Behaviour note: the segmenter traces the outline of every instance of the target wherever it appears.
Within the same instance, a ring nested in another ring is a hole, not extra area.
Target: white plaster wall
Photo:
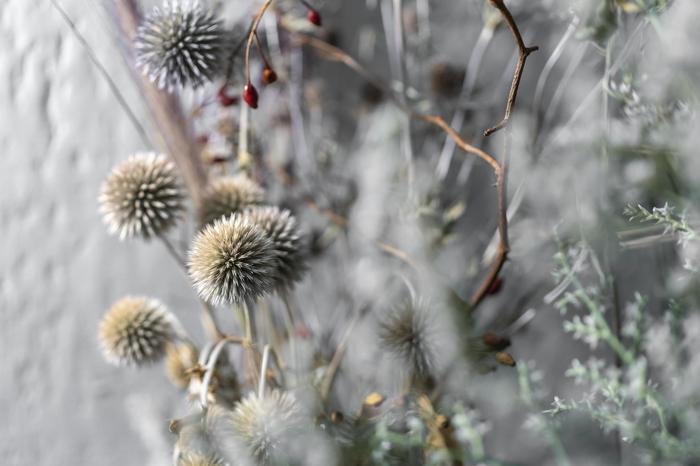
[[[192,298],[185,280],[158,245],[124,244],[107,235],[97,212],[96,196],[101,182],[111,166],[132,151],[143,147],[131,123],[82,47],[49,0],[0,0],[0,453],[0,465],[168,465],[169,436],[165,420],[181,409],[178,395],[168,385],[158,367],[141,372],[112,368],[102,361],[96,339],[96,328],[103,311],[115,300],[127,293],[150,294],[159,298],[187,320]],[[136,90],[114,44],[110,23],[98,0],[59,0],[85,35],[141,119],[145,117]]]

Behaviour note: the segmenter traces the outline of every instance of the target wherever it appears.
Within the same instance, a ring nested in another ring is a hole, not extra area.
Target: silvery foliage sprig
[[[560,424],[559,420],[554,419],[543,410],[544,403],[547,396],[542,385],[543,374],[535,366],[534,362],[524,362],[517,365],[520,400],[528,410],[529,414],[524,425],[525,429],[535,435],[545,439],[551,451],[558,466],[568,466],[572,464],[567,454],[564,446],[559,436]]]
[[[680,100],[676,100],[662,103],[645,101],[642,97],[629,76],[624,76],[621,81],[610,80],[606,88],[609,95],[620,102],[623,106],[622,110],[627,118],[638,121],[646,127],[654,127],[663,123],[676,123],[690,119],[693,117],[692,111],[690,106],[687,102]],[[646,77],[642,75],[642,80]]]
[[[650,210],[640,205],[630,205],[625,209],[624,214],[630,221],[636,221],[642,223],[653,223],[663,226],[663,235],[675,235],[677,238],[677,243],[682,249],[687,249],[691,243],[696,242],[699,238],[698,233],[691,225],[686,211],[679,214],[675,214],[675,208],[667,203],[660,207],[654,207]],[[688,270],[694,272],[698,271],[698,265],[693,258],[686,257],[683,267]]]
[[[406,428],[401,431],[394,430],[389,419],[381,419],[375,426],[370,440],[372,464],[380,466],[416,464],[432,466],[451,464],[456,461],[465,465],[475,465],[506,466],[506,464],[490,456],[486,449],[485,442],[485,436],[491,430],[491,425],[483,419],[480,412],[475,409],[465,407],[463,403],[458,402],[452,407],[450,419],[451,437],[456,443],[453,449],[434,449],[423,456],[426,439],[429,435],[429,428],[424,420],[416,413],[409,414],[405,420]],[[412,460],[416,463],[407,463]]]
[[[558,266],[555,276],[568,281],[566,290],[554,305],[562,312],[583,311],[583,317],[577,315],[564,323],[564,329],[576,339],[584,341],[594,350],[600,342],[612,350],[617,361],[592,358],[585,362],[574,359],[565,375],[574,379],[576,383],[587,387],[586,393],[577,400],[554,397],[551,408],[543,412],[554,416],[571,410],[587,414],[607,432],[617,431],[623,441],[629,443],[643,464],[661,464],[700,458],[698,427],[685,414],[691,400],[677,398],[673,395],[678,385],[668,377],[655,377],[655,368],[650,362],[659,347],[657,334],[664,328],[679,330],[679,312],[668,313],[662,322],[654,322],[649,315],[646,299],[638,293],[624,310],[624,323],[618,336],[612,329],[605,318],[609,300],[605,293],[606,276],[600,275],[592,285],[582,279],[584,267],[573,269],[571,257],[579,257],[584,250],[590,266],[596,263],[595,256],[585,243],[572,247],[555,255]],[[648,215],[669,221],[678,227],[687,224],[671,217],[670,208],[656,212],[645,211]],[[684,371],[677,365],[676,375]],[[678,350],[669,350],[671,354],[678,354]],[[668,358],[664,358],[659,364],[664,364]]]

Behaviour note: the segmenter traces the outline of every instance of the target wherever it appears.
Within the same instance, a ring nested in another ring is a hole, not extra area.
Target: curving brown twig
[[[510,119],[513,107],[515,103],[525,64],[527,59],[530,54],[538,50],[538,46],[527,47],[524,43],[522,36],[516,23],[512,15],[506,6],[503,0],[489,0],[490,4],[499,10],[511,31],[517,45],[519,53],[519,57],[517,62],[507,100],[504,118],[499,123],[484,131],[484,136],[489,136],[506,126]]]
[[[246,42],[245,51],[245,70],[247,81],[250,82],[250,68],[249,64],[250,56],[250,51],[254,40],[257,39],[257,30],[260,22],[265,13],[272,3],[272,0],[266,0],[265,2],[258,11],[249,29]],[[262,49],[259,50],[265,61],[264,55]]]

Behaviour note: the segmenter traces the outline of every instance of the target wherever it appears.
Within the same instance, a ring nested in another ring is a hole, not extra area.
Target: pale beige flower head
[[[184,193],[174,165],[163,154],[150,153],[138,153],[114,168],[102,186],[99,198],[101,212],[110,232],[117,235],[122,239],[137,237],[147,239],[162,234],[174,226],[184,209]]]
[[[205,194],[202,204],[202,208],[200,213],[202,225],[207,225],[225,216],[229,216],[234,213],[240,212],[249,207],[260,204],[264,201],[265,193],[263,188],[246,176],[242,175],[228,176],[218,178],[212,181]]]
[[[234,214],[229,217],[222,218],[205,227],[195,238],[189,254],[189,274],[196,290],[202,299],[214,304],[241,302],[256,298],[271,290],[274,284],[277,261],[276,253],[270,240],[262,229],[247,217],[239,214]]]
[[[99,327],[99,337],[104,357],[111,363],[118,365],[131,365],[142,366],[160,360],[165,356],[167,344],[174,338],[174,318],[168,310],[159,302],[153,299],[142,297],[125,297],[114,304],[103,317]]]
[[[177,466],[225,466],[225,463],[219,458],[213,455],[207,455],[199,453],[187,453],[178,459]]]
[[[274,390],[260,397],[253,393],[242,399],[235,407],[231,417],[234,435],[240,443],[246,447],[250,456],[260,464],[269,464],[281,459],[289,452],[289,443],[301,430],[304,425],[302,412],[295,398],[290,393]]]
[[[297,282],[301,280],[307,269],[306,262],[306,255],[304,249],[303,238],[300,232],[295,218],[288,210],[284,210],[277,207],[252,207],[244,213],[265,232],[276,252],[277,262],[275,277],[275,287],[280,290],[290,288]]]

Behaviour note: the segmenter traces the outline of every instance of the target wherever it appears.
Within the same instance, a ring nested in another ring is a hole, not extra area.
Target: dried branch
[[[519,56],[514,73],[513,78],[507,100],[504,118],[496,125],[484,131],[484,136],[488,136],[505,127],[510,119],[513,107],[515,103],[525,64],[528,57],[532,52],[536,51],[539,47],[535,46],[529,47],[525,46],[522,36],[516,23],[512,15],[506,6],[503,0],[488,0],[492,5],[500,11],[512,33],[517,45],[519,52]]]
[[[187,186],[195,208],[199,209],[203,193],[207,183],[206,171],[201,160],[197,144],[176,97],[159,89],[144,76],[139,73],[141,89],[169,154],[177,165]],[[127,43],[132,44],[137,31],[141,15],[135,0],[114,0],[118,22]]]
[[[257,30],[260,22],[264,14],[271,4],[273,0],[266,0],[265,2],[258,11],[249,29],[246,42],[245,53],[245,70],[247,82],[250,82],[250,68],[249,63],[250,55],[250,51],[254,40],[257,36]],[[259,52],[263,53],[262,48]]]

